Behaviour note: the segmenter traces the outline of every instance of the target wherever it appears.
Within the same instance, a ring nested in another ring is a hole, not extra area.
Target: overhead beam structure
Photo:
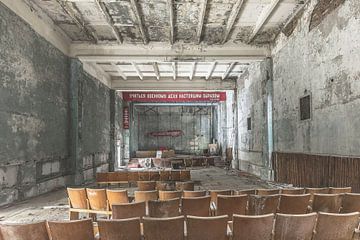
[[[228,19],[226,26],[224,37],[222,41],[222,44],[224,44],[227,40],[229,36],[231,31],[232,31],[233,27],[238,16],[240,11],[242,8],[244,1],[245,0],[237,0],[233,7]]]

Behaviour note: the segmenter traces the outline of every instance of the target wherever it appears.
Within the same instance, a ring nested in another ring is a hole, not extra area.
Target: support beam
[[[154,70],[156,77],[159,82],[160,79],[160,74],[157,62],[154,62],[153,65]]]
[[[127,79],[127,77],[122,70],[119,65],[115,64],[117,63],[112,62],[111,65],[114,66],[119,74],[123,79],[124,80],[126,81]]]
[[[174,13],[173,4],[173,0],[167,0],[167,4],[169,13],[170,29],[170,44],[174,44],[175,40],[174,33]]]
[[[232,30],[236,20],[243,5],[244,1],[245,0],[237,0],[233,7],[228,19],[224,36],[222,43],[223,45],[227,40],[228,38],[230,33]]]
[[[198,63],[194,62],[193,61],[192,65],[189,77],[190,80],[194,80],[193,79],[196,69],[196,64]]]
[[[255,37],[262,28],[277,6],[279,4],[280,0],[272,0],[272,2],[265,8],[261,14],[251,35],[249,39],[249,43],[253,41]]]
[[[142,36],[143,42],[144,44],[148,44],[149,40],[143,24],[142,18],[140,14],[138,5],[137,0],[130,0],[131,6],[135,15],[139,28],[140,31]]]
[[[236,62],[232,62],[224,73],[222,77],[222,80],[225,80],[227,78],[231,71],[234,67],[236,64]]]
[[[83,19],[79,12],[77,11],[73,5],[73,3],[70,3],[66,1],[60,0],[56,0],[56,1],[61,7],[70,17],[80,29],[84,32],[87,37],[96,43],[98,42],[98,39],[96,35],[91,29],[87,28]]]
[[[108,11],[108,10],[105,4],[99,0],[95,0],[100,10],[100,11],[104,16],[106,20],[106,21],[111,28],[113,32],[113,33],[116,38],[118,42],[118,43],[122,43],[123,41],[122,37],[119,32],[117,28],[115,27],[114,22]]]
[[[205,14],[206,16],[206,11],[208,3],[208,0],[203,0],[203,3],[202,7],[200,11],[199,20],[197,28],[197,43],[200,44],[202,40],[202,37],[201,39],[204,24]]]
[[[132,64],[140,79],[141,80],[143,80],[143,75],[137,64],[134,62],[132,62]]]
[[[175,62],[172,63],[173,76],[173,80],[176,81],[177,75],[177,63]]]
[[[217,64],[217,63],[215,60],[211,65],[208,73],[206,77],[206,80],[209,80],[211,77]]]

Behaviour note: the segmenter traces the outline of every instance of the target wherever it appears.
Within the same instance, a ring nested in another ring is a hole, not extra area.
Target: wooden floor
[[[0,222],[11,222],[15,223],[22,222],[36,222],[42,220],[63,220],[68,219],[67,202],[67,197],[65,189],[61,189],[17,204],[7,207],[0,208]],[[216,167],[210,167],[208,168],[199,168],[191,170],[192,179],[195,183],[195,190],[202,189],[237,189],[260,188],[268,188],[270,184],[246,173],[233,170],[228,172],[223,169]],[[131,195],[136,188],[134,187],[129,189],[129,195]]]

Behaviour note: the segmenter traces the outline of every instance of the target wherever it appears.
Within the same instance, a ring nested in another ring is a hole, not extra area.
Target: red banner
[[[217,102],[226,101],[226,92],[123,92],[123,98],[125,101],[144,102]]]
[[[130,120],[129,117],[129,109],[128,107],[124,107],[123,110],[123,129],[129,129]]]

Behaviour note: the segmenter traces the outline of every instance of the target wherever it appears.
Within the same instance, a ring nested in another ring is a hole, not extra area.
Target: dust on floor
[[[61,189],[28,200],[5,207],[0,208],[0,222],[15,223],[25,223],[36,222],[44,220],[56,221],[68,219],[68,203],[66,191],[65,189]],[[235,190],[257,188],[269,188],[271,185],[267,182],[260,179],[254,176],[235,170],[226,171],[226,170],[216,167],[210,167],[208,168],[202,168],[192,169],[191,172],[192,180],[195,181],[195,190],[205,189],[203,190],[231,189]],[[133,188],[128,188],[130,196],[136,188],[132,187]]]

